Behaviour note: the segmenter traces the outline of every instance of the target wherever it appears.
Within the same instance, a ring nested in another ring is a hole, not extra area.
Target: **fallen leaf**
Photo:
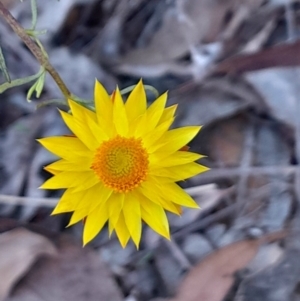
[[[269,109],[268,111],[271,116],[283,123],[294,128],[297,126],[298,119],[298,115],[295,109],[297,105],[299,93],[298,90],[298,85],[300,73],[300,68],[295,66],[284,68],[283,67],[277,68],[273,68],[251,72],[249,72],[244,76],[250,83],[260,94]]]
[[[53,257],[41,258],[14,288],[11,294],[5,301],[47,301],[51,300],[62,301],[122,301],[123,298],[109,270],[96,252],[88,247],[82,248],[81,244],[75,243],[72,239],[65,235],[58,236],[54,234],[50,240],[54,239],[57,247],[57,256]]]
[[[1,0],[2,3],[8,8],[13,8],[17,3],[17,1],[15,0]]]
[[[1,277],[0,286],[0,301],[4,300],[7,296],[15,283],[26,273],[37,259],[43,255],[52,255],[56,254],[54,245],[46,238],[41,235],[32,232],[23,228],[18,228],[4,233],[0,235],[0,274],[6,277]]]
[[[191,271],[182,283],[176,297],[169,301],[222,301],[234,282],[234,274],[247,266],[257,253],[261,244],[275,240],[284,237],[285,233],[281,232],[277,232],[255,240],[245,240],[231,244],[215,252],[208,256],[193,269]]]
[[[265,49],[253,54],[236,56],[223,61],[216,68],[213,73],[243,73],[251,71],[277,67],[292,67],[300,65],[300,58],[298,54],[300,49],[300,41],[295,41],[297,42],[284,44]]]
[[[247,268],[247,270],[250,274],[254,274],[260,273],[268,268],[275,265],[278,261],[282,259],[284,254],[284,249],[277,243],[273,243],[261,247],[259,251],[255,257],[251,262]]]
[[[206,143],[204,153],[209,154],[209,158],[217,162],[221,162],[222,166],[229,166],[231,167],[240,165],[241,159],[243,154],[245,141],[246,131],[251,122],[248,117],[243,114],[240,114],[228,120],[223,120],[219,122],[214,124],[210,130],[202,134],[204,139],[203,139]]]

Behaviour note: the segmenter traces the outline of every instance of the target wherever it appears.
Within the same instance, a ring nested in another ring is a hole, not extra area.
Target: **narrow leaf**
[[[7,69],[5,61],[1,47],[0,48],[0,67],[3,73],[5,78],[8,83],[11,83],[11,79]]]

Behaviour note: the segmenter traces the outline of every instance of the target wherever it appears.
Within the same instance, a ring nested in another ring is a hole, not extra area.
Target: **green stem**
[[[159,92],[152,86],[148,85],[144,85],[144,89],[147,90],[151,91],[155,96],[156,97],[160,96],[159,95]],[[123,89],[120,91],[122,96],[123,95],[126,94],[132,91],[136,86],[137,85],[133,85],[128,87],[127,87]]]
[[[26,32],[25,30],[17,21],[0,1],[0,16],[2,16],[11,27],[13,30],[21,39],[26,45],[38,61],[47,71],[52,77],[58,86],[65,98],[70,98],[71,94],[69,90],[63,81],[60,76],[51,64],[46,56],[42,52],[42,51],[31,38]]]
[[[31,0],[31,4],[32,16],[32,23],[31,30],[33,30],[34,31],[36,27],[37,21],[37,5],[36,0]]]

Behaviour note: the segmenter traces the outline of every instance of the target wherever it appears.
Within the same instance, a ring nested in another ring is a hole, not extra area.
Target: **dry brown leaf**
[[[0,2],[2,2],[7,8],[11,8],[15,6],[18,2],[15,0],[1,0]]]
[[[29,269],[38,258],[43,255],[55,255],[55,246],[46,238],[23,228],[18,228],[4,233],[0,235],[0,274],[6,277],[1,277],[0,286],[0,301],[4,300],[9,293],[12,287]]]
[[[60,301],[121,301],[123,298],[110,272],[96,252],[88,247],[82,248],[81,244],[77,243],[67,236],[62,235],[58,237],[54,236],[56,246],[58,255],[54,257],[41,258],[39,261],[14,288],[9,297],[4,301],[47,301],[51,300]]]
[[[234,281],[234,273],[243,268],[252,260],[258,251],[260,245],[264,242],[278,239],[284,236],[284,232],[278,232],[256,240],[246,240],[234,243],[219,250],[208,256],[190,272],[179,288],[177,296],[169,301],[222,301],[232,285]]]
[[[222,166],[239,166],[240,164],[243,153],[243,147],[245,143],[245,135],[247,127],[250,123],[247,116],[243,115],[240,115],[225,121],[224,120],[214,125],[209,134],[209,143],[208,143],[210,151],[210,158],[218,162],[222,162]]]
[[[215,73],[243,73],[251,71],[264,69],[268,68],[279,67],[292,67],[300,65],[300,58],[298,54],[300,49],[300,41],[295,41],[297,42],[284,44],[270,48],[262,50],[256,53],[248,55],[242,55],[230,58],[219,64],[214,72]]]

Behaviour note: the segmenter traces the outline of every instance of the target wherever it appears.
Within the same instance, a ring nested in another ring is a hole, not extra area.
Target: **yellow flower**
[[[176,105],[165,108],[167,99],[167,93],[161,95],[148,109],[144,87],[141,80],[129,96],[125,104],[118,88],[110,97],[98,81],[95,85],[95,112],[88,109],[71,100],[69,102],[72,114],[60,111],[62,118],[75,136],[49,137],[38,140],[42,145],[61,159],[44,168],[54,175],[40,187],[46,189],[67,188],[52,214],[68,212],[73,212],[69,225],[84,220],[83,244],[90,242],[99,232],[108,220],[109,234],[115,231],[121,245],[125,248],[130,236],[138,248],[140,242],[142,229],[142,220],[158,233],[168,239],[170,238],[169,226],[165,210],[180,215],[182,206],[198,208],[194,200],[174,182],[184,180],[208,169],[195,162],[201,155],[183,150],[186,145],[200,130],[200,126],[192,126],[169,130],[174,120]]]

